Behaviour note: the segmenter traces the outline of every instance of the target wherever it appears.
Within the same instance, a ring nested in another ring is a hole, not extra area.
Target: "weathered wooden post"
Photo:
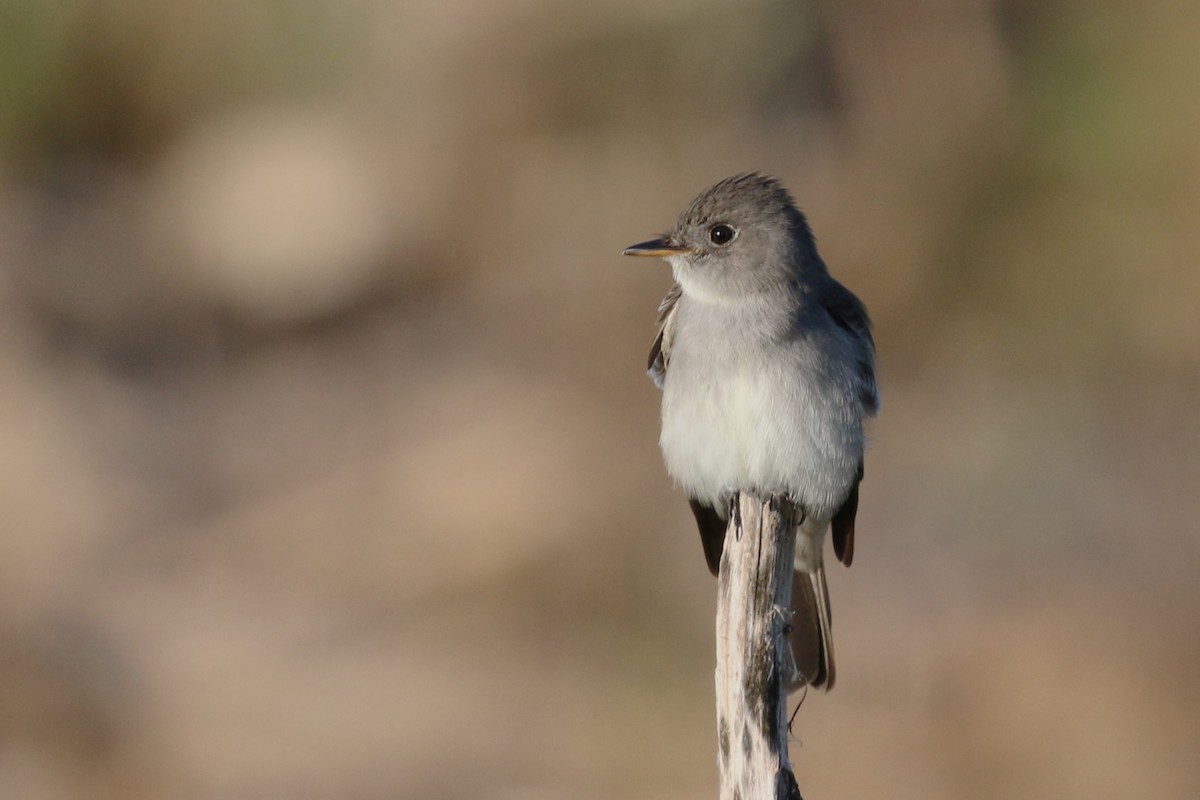
[[[716,690],[721,800],[802,800],[788,757],[787,688],[794,668],[788,641],[796,527],[802,512],[786,497],[761,498],[741,492],[734,503],[719,569],[719,591],[716,621]]]

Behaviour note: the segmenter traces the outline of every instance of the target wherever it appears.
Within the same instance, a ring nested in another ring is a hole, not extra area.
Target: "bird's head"
[[[817,272],[824,274],[807,222],[784,187],[775,179],[754,172],[725,179],[702,192],[680,216],[673,230],[661,237],[625,248],[624,255],[664,257],[672,266],[674,276],[685,292],[706,300],[738,299],[791,289]]]

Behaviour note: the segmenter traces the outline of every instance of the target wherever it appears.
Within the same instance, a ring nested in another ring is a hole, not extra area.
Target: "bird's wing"
[[[823,305],[833,322],[852,336],[856,347],[856,374],[859,399],[865,415],[874,416],[879,410],[879,399],[874,364],[875,350],[869,317],[861,301],[841,284],[833,281],[823,298]],[[853,560],[855,525],[859,494],[859,485],[863,476],[863,465],[860,461],[856,479],[846,499],[831,521],[831,531],[835,555],[844,565],[849,566]]]
[[[648,361],[648,373],[659,389],[663,388],[673,341],[677,304],[682,294],[681,285],[675,283],[659,304],[657,321],[658,331],[651,348]],[[688,498],[697,522],[707,565],[714,576],[718,574],[727,524],[726,518],[715,508],[696,498]]]
[[[658,331],[650,350],[647,367],[649,375],[659,389],[663,388],[667,368],[669,361],[674,332],[674,313],[682,292],[681,286],[676,282],[659,304],[657,321]]]
[[[836,281],[832,281],[822,297],[822,305],[834,323],[853,336],[856,347],[856,361],[859,395],[865,415],[874,416],[879,410],[879,398],[875,374],[875,348],[871,330],[871,323],[863,304],[853,293]]]
[[[852,562],[854,553],[854,541],[856,517],[859,499],[859,485],[863,476],[863,464],[860,460],[857,477],[846,499],[831,520],[831,532],[835,555],[843,565],[850,566]]]

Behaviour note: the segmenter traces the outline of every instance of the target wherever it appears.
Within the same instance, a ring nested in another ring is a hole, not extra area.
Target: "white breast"
[[[733,491],[746,490],[788,494],[825,519],[833,515],[854,480],[862,450],[861,423],[849,413],[842,391],[819,375],[805,372],[803,353],[778,350],[761,359],[745,359],[746,344],[730,341],[727,332],[705,337],[708,326],[678,331],[664,386],[660,443],[669,474],[691,495],[719,507]]]

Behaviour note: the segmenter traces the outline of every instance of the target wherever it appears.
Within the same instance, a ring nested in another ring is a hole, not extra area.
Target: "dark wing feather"
[[[658,388],[662,390],[670,355],[674,325],[674,312],[682,291],[680,284],[674,284],[659,305],[657,319],[658,331],[651,348],[647,365],[648,373]]]
[[[689,503],[697,522],[707,565],[714,576],[718,575],[720,562],[722,556],[724,540],[728,524],[726,519],[719,513],[717,509],[697,499],[689,498]]]
[[[842,564],[848,567],[853,562],[855,525],[859,496],[859,485],[863,476],[863,467],[860,461],[858,474],[847,498],[831,520],[831,530],[834,550],[837,557]]]
[[[833,322],[852,336],[855,344],[859,399],[866,415],[873,416],[878,412],[879,400],[874,367],[875,348],[871,331],[871,323],[864,306],[854,294],[839,283],[833,280],[824,295],[823,305]],[[859,485],[863,476],[863,465],[860,461],[857,477],[846,499],[831,521],[831,530],[835,554],[844,565],[849,566],[853,561],[855,524],[859,497]]]
[[[871,323],[865,308],[861,301],[849,290],[836,281],[831,281],[822,296],[822,304],[833,322],[853,336],[856,346],[856,363],[859,381],[859,398],[867,416],[873,416],[878,412],[879,400],[874,368],[875,348],[871,330]]]

